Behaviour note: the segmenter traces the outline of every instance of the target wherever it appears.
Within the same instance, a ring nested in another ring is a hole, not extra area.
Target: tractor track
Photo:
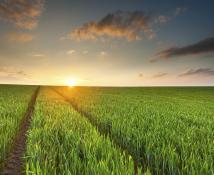
[[[111,132],[110,128],[108,132],[103,131],[93,120],[90,114],[89,114],[85,111],[81,110],[76,104],[61,93],[55,89],[53,88],[51,88],[52,90],[65,99],[65,101],[66,101],[79,113],[84,117],[96,128],[97,128],[97,129],[101,136],[102,135],[109,135],[109,139],[110,138],[112,143],[120,150],[124,151],[127,157],[131,156],[134,161],[134,174],[137,175],[139,173],[138,170],[138,166],[140,166],[136,160],[134,158],[129,152],[126,148],[125,148],[112,138],[110,132]],[[144,163],[142,163],[142,174],[144,174]]]
[[[40,87],[38,87],[35,91],[28,105],[27,111],[26,111],[24,116],[22,120],[18,131],[14,139],[13,145],[10,152],[9,151],[8,157],[5,161],[4,163],[2,175],[21,175],[24,170],[23,164],[24,165],[22,158],[26,148],[26,142],[27,138],[26,134],[30,126],[32,115],[33,113],[36,100]]]

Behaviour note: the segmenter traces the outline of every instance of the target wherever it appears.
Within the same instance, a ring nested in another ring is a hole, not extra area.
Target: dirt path
[[[31,117],[34,110],[34,107],[36,100],[40,87],[38,87],[33,95],[31,100],[29,103],[28,108],[23,119],[21,123],[20,128],[15,138],[13,146],[7,160],[5,161],[3,171],[3,175],[18,175],[22,174],[23,166],[23,164],[22,157],[25,151],[26,147],[26,139],[27,139],[26,135],[28,128],[29,130],[31,119]]]

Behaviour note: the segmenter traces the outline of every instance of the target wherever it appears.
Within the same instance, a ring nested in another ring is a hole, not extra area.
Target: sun
[[[67,81],[66,84],[67,86],[72,87],[76,86],[77,85],[77,81],[75,79],[71,79]]]

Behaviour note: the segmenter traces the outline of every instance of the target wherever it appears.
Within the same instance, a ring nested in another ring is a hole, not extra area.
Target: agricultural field
[[[8,152],[10,151],[12,143],[20,124],[27,109],[28,104],[35,89],[35,87],[31,86],[17,86],[1,85],[0,88],[0,170],[2,169],[2,165],[3,161],[6,157]]]
[[[108,136],[107,137],[100,135],[96,129],[91,125],[89,121],[71,107],[64,99],[51,89],[45,88],[40,91],[40,93],[36,105],[32,123],[32,128],[29,130],[28,135],[26,155],[26,170],[27,174],[69,174],[125,174],[133,174],[134,170],[133,161],[131,157],[126,156],[125,152],[117,148],[111,142]]]
[[[142,168],[143,172],[148,171],[154,174],[214,174],[214,94],[214,88],[181,88],[183,87],[175,88],[83,88],[67,89],[67,87],[55,89],[69,100],[81,112],[85,114],[94,125],[104,132],[108,134],[113,141],[119,145],[131,155],[138,166]]]
[[[31,116],[30,126],[26,133],[26,145],[21,160],[23,161],[22,174],[57,174],[63,174],[67,175],[80,174],[100,174],[104,175],[113,174],[127,174],[133,175],[137,174],[154,175],[158,174],[181,175],[185,174],[204,175],[214,175],[214,87],[182,87],[132,88],[64,87],[41,87],[37,96]],[[11,145],[28,106],[29,102],[37,88],[33,86],[0,86],[0,95],[1,101],[0,105],[1,111],[0,139],[1,159],[2,165],[9,154]]]

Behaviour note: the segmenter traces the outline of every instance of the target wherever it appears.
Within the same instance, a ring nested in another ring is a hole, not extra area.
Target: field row
[[[73,109],[69,103],[50,88],[41,88],[39,95],[37,98],[34,111],[32,118],[31,127],[27,133],[27,147],[23,159],[25,166],[24,168],[25,174],[102,174],[134,174],[134,162],[131,157],[127,155],[124,151],[115,146],[108,137],[102,135],[92,126],[88,120]],[[16,88],[17,92],[17,98],[23,98],[24,94],[32,97],[35,87],[31,88],[24,87],[24,91],[23,92]],[[24,113],[27,109],[27,105],[30,100],[30,98],[26,101],[26,105],[21,114],[19,112],[20,118],[16,130],[10,134],[11,138],[15,137],[17,131],[21,121],[23,120]],[[5,147],[8,147],[7,151],[1,161],[2,165],[4,161],[5,161],[10,150],[9,145],[13,146],[13,140],[9,143],[4,143]],[[18,117],[11,118],[7,118],[8,122],[10,120],[15,121]],[[10,90],[7,92],[13,94],[14,92]]]
[[[141,95],[147,92],[139,93],[139,89],[125,89],[131,93],[125,94],[122,88],[116,94],[114,88],[78,88],[71,90],[64,88],[58,88],[57,90],[69,99],[79,109],[87,113],[93,123],[103,130],[108,133],[113,140],[127,150],[142,167],[144,171],[148,170],[154,174],[205,174],[209,175],[214,173],[214,123],[214,113],[213,102],[208,100],[209,98],[213,97],[213,89],[198,89],[198,94],[204,94],[203,99],[207,99],[206,107],[200,104],[201,100],[194,91],[195,96],[191,95],[191,90],[187,89],[183,89],[183,94],[190,94],[184,99],[183,95],[179,96],[176,92],[176,87],[174,90],[175,97],[171,94],[171,98],[162,98],[169,96],[166,89],[166,93],[160,96],[151,94]],[[171,93],[173,92],[170,88]]]
[[[3,85],[5,86],[0,86],[0,170],[2,169],[3,163],[3,162],[6,158],[13,144],[13,141],[21,123],[25,113],[28,106],[28,104],[36,88],[37,87],[29,86],[11,86]]]
[[[32,172],[36,174],[104,174],[134,174],[134,169],[132,157],[127,157],[123,151],[118,149],[111,143],[110,139],[99,134],[95,128],[82,116],[71,107],[69,103],[65,102],[65,100],[52,90],[48,89],[43,89],[38,97],[33,118],[31,131],[30,129],[28,136],[26,159],[26,172]]]
[[[172,175],[177,174],[182,174],[209,175],[214,174],[214,108],[213,106],[214,88],[89,88],[46,87],[42,87],[37,98],[30,128],[27,133],[27,147],[23,158],[25,174],[107,174],[143,174],[168,174]],[[19,128],[19,126],[28,107],[29,102],[37,87],[25,86],[0,86],[1,114],[0,123],[0,157],[1,169],[3,163],[7,157],[13,144],[13,140]]]

